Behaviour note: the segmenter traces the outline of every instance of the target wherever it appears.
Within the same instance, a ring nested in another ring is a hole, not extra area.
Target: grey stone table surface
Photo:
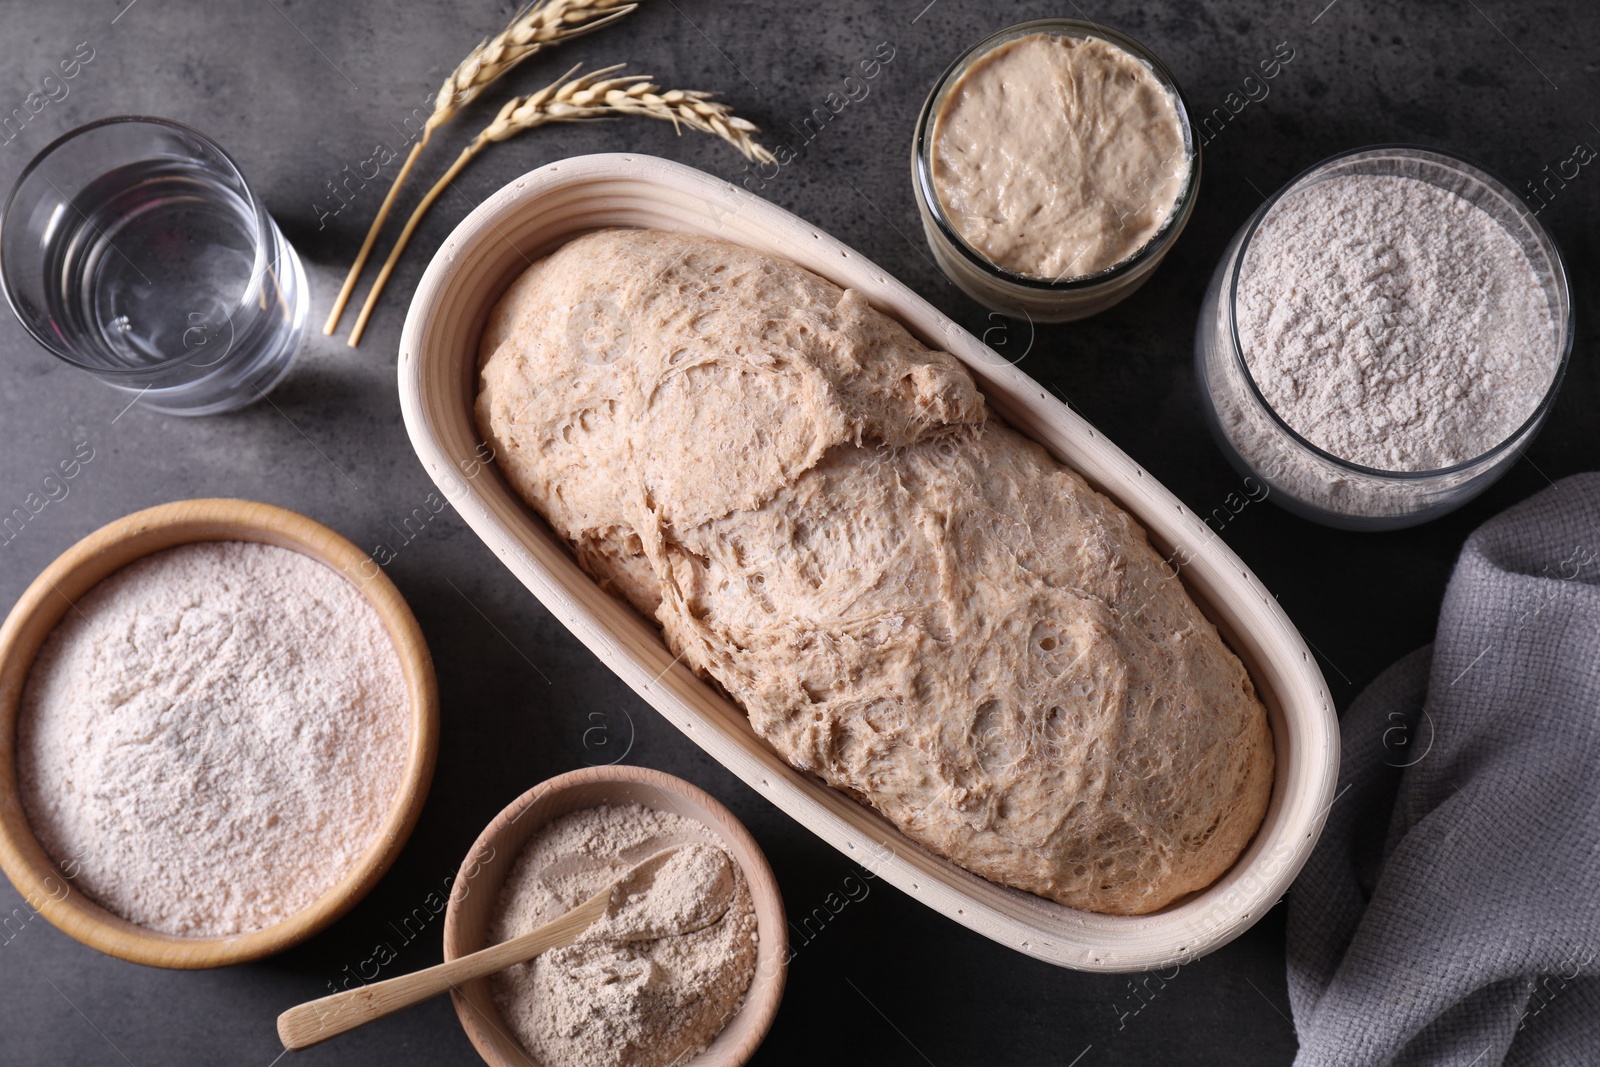
[[[1466,533],[1486,517],[1565,474],[1600,466],[1600,385],[1592,356],[1600,169],[1573,160],[1600,142],[1600,20],[1586,0],[1528,3],[1505,0],[1179,0],[995,3],[976,0],[648,0],[621,25],[533,61],[458,119],[424,157],[423,174],[437,173],[507,94],[539,86],[575,62],[627,62],[671,85],[714,89],[799,154],[761,193],[857,247],[1056,390],[1199,513],[1212,514],[1239,484],[1206,433],[1191,367],[1192,336],[1202,289],[1227,239],[1264,197],[1320,157],[1368,143],[1414,141],[1464,152],[1531,194],[1569,259],[1580,327],[1573,368],[1547,429],[1501,483],[1461,512],[1412,531],[1368,536],[1318,528],[1263,502],[1227,518],[1220,532],[1276,595],[1315,649],[1341,707],[1386,664],[1429,639],[1448,569]],[[268,402],[229,416],[187,421],[149,413],[42,352],[8,314],[0,317],[0,513],[21,505],[81,443],[94,451],[69,490],[0,542],[0,602],[8,606],[55,555],[98,526],[148,504],[230,494],[297,508],[376,552],[419,616],[439,669],[444,732],[430,801],[403,856],[373,894],[328,932],[270,961],[208,973],[161,972],[102,957],[32,917],[9,886],[0,887],[0,1064],[273,1063],[276,1014],[392,951],[384,977],[438,960],[440,920],[405,922],[453,872],[481,826],[518,793],[552,774],[615,757],[688,777],[728,803],[765,847],[785,892],[796,950],[783,1009],[756,1062],[1107,1064],[1285,1064],[1296,1050],[1284,988],[1281,905],[1241,939],[1166,980],[1078,974],[1021,957],[938,916],[880,882],[838,904],[852,865],[733,778],[648,708],[546,613],[449,509],[403,529],[433,490],[407,442],[396,395],[396,346],[407,301],[430,254],[471,207],[515,175],[566,155],[616,149],[655,153],[740,181],[744,162],[722,143],[643,121],[544,129],[494,148],[457,181],[422,227],[359,350],[312,331],[297,368]],[[382,193],[377,182],[335,200],[329,186],[405,136],[405,124],[467,49],[511,13],[506,0],[314,3],[303,0],[82,0],[27,4],[5,0],[0,26],[0,188],[50,139],[84,121],[125,112],[169,116],[211,133],[233,153],[305,260],[319,323]],[[921,240],[907,172],[911,126],[934,77],[968,42],[1006,23],[1043,15],[1083,15],[1134,33],[1162,56],[1210,127],[1198,210],[1164,267],[1136,297],[1091,321],[1025,335],[966,300],[937,273]],[[466,1064],[476,1060],[447,1000],[436,1000],[292,1059],[295,1064]],[[866,58],[892,52],[878,75],[807,141],[797,129]],[[1285,50],[1293,54],[1269,82],[1250,76]],[[91,53],[69,82],[57,78],[60,60]],[[597,712],[612,732],[586,735]]]

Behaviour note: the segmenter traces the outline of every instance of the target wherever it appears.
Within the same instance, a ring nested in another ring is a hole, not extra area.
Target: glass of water
[[[45,348],[147,407],[170,414],[203,415],[238,409],[262,397],[284,377],[295,357],[306,324],[308,295],[300,260],[225,152],[205,136],[178,123],[146,116],[104,119],[67,133],[47,147],[23,170],[0,216],[0,282],[17,317]]]

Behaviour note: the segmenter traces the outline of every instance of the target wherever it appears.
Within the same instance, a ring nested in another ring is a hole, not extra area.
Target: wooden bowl
[[[1170,966],[1216,948],[1242,933],[1282,896],[1311,853],[1333,798],[1338,766],[1339,731],[1329,692],[1305,642],[1267,589],[1199,516],[1051,393],[869,260],[803,220],[710,174],[654,157],[613,154],[564,159],[517,178],[477,207],[442,245],[417,288],[402,335],[399,367],[401,406],[411,440],[426,469],[473,530],[556,617],[659,712],[736,775],[845,855],[944,915],[1014,949],[1059,965],[1095,971],[1128,971]],[[755,733],[743,711],[695,675],[668,650],[657,628],[586,576],[562,543],[488,463],[473,418],[479,338],[491,306],[531,263],[577,235],[607,226],[644,227],[715,236],[792,261],[839,285],[854,289],[928,345],[950,352],[969,368],[992,410],[1106,494],[1144,526],[1157,550],[1177,564],[1186,589],[1247,667],[1268,710],[1277,760],[1273,795],[1263,825],[1233,868],[1211,886],[1146,916],[1112,916],[1071,909],[1038,896],[993,884],[920,847],[871,810],[788,765]],[[1214,505],[1226,515],[1245,498],[1237,491]]]
[[[139,511],[100,528],[61,554],[26,590],[0,628],[0,866],[29,907],[76,940],[112,956],[157,967],[192,969],[235,964],[271,955],[314,935],[345,913],[374,886],[400,852],[420,813],[433,772],[438,734],[437,690],[431,658],[417,622],[396,587],[367,555],[339,534],[303,515],[273,505],[234,499],[201,499],[175,502]],[[398,651],[410,696],[410,735],[406,769],[398,791],[383,818],[380,834],[354,868],[306,910],[264,929],[219,939],[178,937],[146,929],[116,916],[72,888],[70,875],[56,868],[27,824],[18,789],[15,759],[18,712],[25,683],[40,646],[72,604],[99,582],[134,560],[178,545],[211,541],[255,541],[300,552],[339,571],[367,597],[382,619]]]
[[[781,894],[770,866],[752,836],[724,805],[700,788],[661,771],[629,766],[582,768],[545,781],[511,803],[484,829],[466,857],[453,884],[444,927],[444,957],[448,961],[487,947],[487,930],[507,874],[529,839],[542,827],[571,812],[606,804],[635,804],[688,818],[706,826],[740,867],[751,890],[757,919],[759,943],[755,972],[742,1006],[704,1052],[680,1067],[739,1067],[751,1057],[771,1026],[783,994],[789,954],[785,913]],[[491,1067],[539,1067],[513,1036],[493,1001],[487,978],[467,983],[451,993],[458,1015],[473,1045]]]

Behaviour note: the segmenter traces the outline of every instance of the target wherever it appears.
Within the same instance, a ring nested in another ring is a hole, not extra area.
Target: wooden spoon
[[[644,860],[578,906],[526,934],[442,964],[413,973],[351,989],[291,1008],[278,1017],[277,1030],[286,1050],[300,1050],[447,991],[463,983],[529,960],[549,950],[573,944],[598,918],[625,908],[654,883],[657,873],[684,849],[671,847]],[[725,900],[720,908],[700,909],[675,934],[686,934],[718,922],[728,906]]]

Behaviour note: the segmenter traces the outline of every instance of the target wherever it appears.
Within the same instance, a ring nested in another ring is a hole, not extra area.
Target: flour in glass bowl
[[[1263,397],[1284,422],[1310,443],[1346,461],[1386,471],[1433,471],[1475,459],[1512,435],[1535,412],[1554,378],[1560,360],[1553,315],[1531,261],[1511,235],[1486,212],[1456,194],[1416,178],[1359,174],[1326,179],[1293,192],[1273,207],[1255,233],[1239,273],[1236,323],[1247,366]]]
[[[184,545],[145,557],[110,575],[81,598],[45,640],[25,684],[18,721],[17,778],[29,825],[52,860],[73,875],[73,886],[108,910],[140,926],[176,936],[223,937],[265,928],[311,906],[351,870],[375,839],[402,777],[409,746],[408,693],[399,656],[374,606],[337,571],[301,553],[263,543],[219,542]]]

